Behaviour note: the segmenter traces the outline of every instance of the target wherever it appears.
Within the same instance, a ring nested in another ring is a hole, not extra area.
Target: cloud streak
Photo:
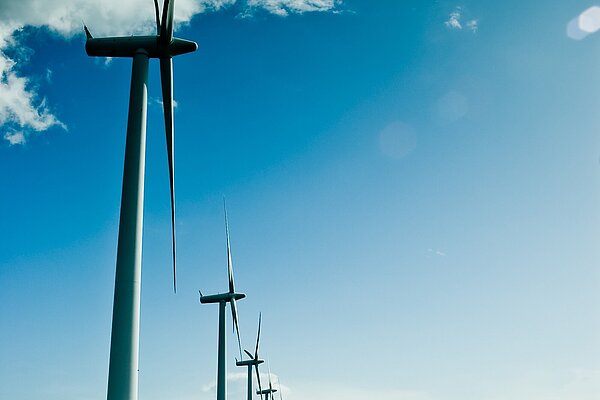
[[[155,31],[154,8],[150,0],[104,0],[100,1],[80,0],[20,0],[18,1],[0,1],[0,134],[9,145],[23,145],[31,134],[43,132],[54,126],[58,126],[66,129],[66,125],[54,114],[46,99],[40,95],[35,80],[22,74],[23,66],[28,61],[8,56],[24,47],[18,33],[27,27],[47,30],[68,40],[82,33],[82,22],[86,23],[96,36],[150,33]],[[241,16],[250,17],[257,11],[261,10],[283,17],[293,14],[334,11],[342,0],[177,0],[174,18],[177,25],[189,23],[194,15],[206,12],[214,12],[233,6],[239,7]]]
[[[246,383],[247,376],[247,372],[239,372],[235,373],[227,373],[227,383],[241,383],[240,387],[245,387]],[[279,383],[279,378],[277,374],[272,373],[270,374],[273,388],[279,390],[280,388],[284,395],[291,394],[291,389],[284,385]],[[202,388],[202,392],[206,393],[215,391],[216,387],[216,380],[211,382],[203,385]],[[268,387],[269,377],[269,373],[260,373],[261,378],[261,382],[264,389]],[[252,374],[254,381],[256,381],[256,375]]]
[[[446,255],[446,253],[438,249],[429,248],[427,249],[428,257],[431,257],[431,255],[437,255],[435,256],[445,257]]]
[[[248,0],[247,3],[251,10],[256,8],[265,10],[276,15],[283,16],[287,16],[292,13],[321,12],[333,10],[336,6],[340,4],[341,0]]]

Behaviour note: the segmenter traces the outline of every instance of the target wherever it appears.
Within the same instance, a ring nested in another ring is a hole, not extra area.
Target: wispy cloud
[[[310,398],[319,400],[332,399],[358,400],[362,399],[395,400],[434,400],[430,392],[419,390],[383,389],[379,388],[362,388],[357,385],[341,385],[334,383],[312,383],[305,385],[296,385],[300,388],[291,396],[284,397],[288,400],[293,400],[306,398]]]
[[[444,24],[449,28],[454,29],[458,29],[458,30],[462,29],[462,26],[460,22],[461,15],[461,11],[460,7],[457,7],[456,10],[451,13],[450,14],[448,20],[446,20]]]
[[[249,8],[246,15],[251,15],[254,9],[263,9],[278,16],[287,16],[292,13],[319,12],[330,11],[334,11],[337,5],[341,4],[341,0],[247,0],[247,4]]]
[[[469,30],[475,33],[478,29],[478,21],[476,20],[469,20],[466,25]]]
[[[244,382],[247,378],[247,373],[243,372],[239,372],[237,373],[228,373],[227,376],[227,381],[230,382],[236,382],[244,380]],[[216,386],[216,380],[211,382],[203,385],[202,387],[202,391],[205,392],[209,392],[215,390]]]
[[[235,373],[227,373],[227,383],[240,383],[240,387],[245,387],[247,378],[247,372],[239,372]],[[290,388],[282,384],[280,384],[278,375],[274,373],[270,374],[271,381],[273,384],[273,388],[279,390],[280,388],[284,395],[289,394],[292,392]],[[201,390],[204,392],[213,392],[216,388],[216,380],[211,382],[203,385]],[[269,379],[269,373],[260,373],[263,389],[268,385]],[[253,379],[256,380],[254,373],[253,375]]]
[[[4,136],[4,139],[8,141],[10,145],[16,145],[23,144],[25,143],[25,139],[24,135],[22,131],[15,131],[11,132],[6,132]]]
[[[78,0],[21,0],[17,1],[0,1],[0,132],[5,140],[12,145],[24,144],[31,134],[45,131],[54,126],[58,126],[66,129],[66,125],[55,114],[44,97],[40,94],[36,79],[44,79],[25,76],[22,71],[28,60],[8,55],[15,53],[24,48],[20,33],[26,27],[45,29],[67,39],[83,34],[81,25],[84,21],[96,36],[148,33],[155,31],[154,8],[147,0],[106,0],[100,1]],[[229,7],[239,7],[240,13],[247,17],[257,10],[263,10],[281,16],[311,12],[334,12],[342,0],[178,0],[174,15],[176,24],[187,24],[194,15],[205,12],[213,12]],[[110,65],[110,59],[105,59],[103,65]],[[47,84],[51,84],[51,79],[47,79]]]
[[[158,97],[150,97],[148,100],[149,105],[157,105],[161,107],[162,109],[163,105],[163,101],[162,98]],[[173,100],[173,107],[175,110],[178,106],[178,102],[174,99]]]
[[[446,253],[438,249],[429,248],[427,249],[428,257],[430,257],[433,255],[444,257],[446,256]]]
[[[0,40],[0,44],[4,44],[4,47],[0,47],[0,126],[6,127],[3,137],[12,145],[25,144],[27,132],[42,132],[55,125],[67,128],[64,124],[55,117],[46,104],[46,100],[38,95],[29,78],[18,75],[17,62],[5,54],[5,50],[14,44],[13,37],[5,37]]]
[[[447,28],[453,30],[462,30],[464,29],[476,33],[478,30],[479,25],[478,20],[474,19],[469,19],[464,25],[461,21],[463,18],[463,11],[461,7],[457,6],[449,15],[447,20],[443,23]]]

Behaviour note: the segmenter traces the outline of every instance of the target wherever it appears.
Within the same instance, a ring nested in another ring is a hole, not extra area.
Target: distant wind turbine
[[[247,360],[236,360],[236,366],[247,366],[247,373],[248,371],[247,380],[247,400],[252,400],[253,393],[252,370],[253,365],[255,368],[257,379],[258,381],[259,391],[263,391],[262,390],[259,371],[257,366],[265,361],[260,359],[258,353],[259,347],[261,323],[261,314],[259,314],[258,330],[257,335],[255,351],[253,356],[249,351],[245,350],[244,351],[250,358]]]
[[[86,37],[86,51],[89,56],[112,57],[129,57],[133,59],[123,178],[116,270],[107,397],[108,400],[137,400],[138,392],[140,293],[145,163],[148,70],[149,58],[159,58],[160,66],[170,183],[173,269],[173,286],[176,293],[174,165],[173,144],[174,139],[173,118],[173,90],[172,57],[197,50],[197,43],[173,37],[173,18],[174,0],[164,0],[161,21],[157,0],[154,0],[157,30],[157,35],[101,38],[93,38],[88,28],[84,26]]]
[[[229,280],[229,291],[225,293],[204,296],[200,291],[200,301],[202,304],[215,303],[219,303],[219,325],[218,348],[217,388],[217,400],[226,400],[226,339],[225,316],[225,309],[228,302],[231,306],[233,323],[237,336],[238,345],[241,359],[242,355],[241,344],[236,304],[236,301],[245,298],[245,294],[235,292],[229,232],[227,214],[226,208],[224,203],[227,244],[228,278]]]
[[[262,399],[262,394],[266,395],[266,396],[265,400],[274,400],[274,393],[278,391],[272,387],[271,374],[270,370],[270,366],[268,366],[269,382],[269,388],[264,390],[261,390],[257,391],[257,394],[260,394]]]

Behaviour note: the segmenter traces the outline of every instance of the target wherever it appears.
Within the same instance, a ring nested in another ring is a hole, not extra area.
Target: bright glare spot
[[[438,100],[437,105],[437,110],[440,117],[444,120],[453,122],[458,120],[466,115],[469,109],[468,101],[465,96],[460,93],[455,91],[452,91],[447,93]]]
[[[579,27],[578,17],[577,17],[573,19],[567,24],[567,36],[572,39],[576,40],[580,40],[584,38],[588,35],[588,33],[581,30]]]
[[[592,33],[594,33],[600,29],[600,7],[596,6],[592,6],[584,11],[578,16],[571,20],[567,25],[567,36],[572,39],[576,40],[580,40]]]
[[[415,132],[411,126],[399,121],[394,121],[385,127],[379,134],[379,144],[381,152],[387,157],[400,160],[416,148],[417,140]]]
[[[600,29],[600,7],[596,6],[593,6],[583,12],[579,17],[579,27],[583,32],[593,33]]]

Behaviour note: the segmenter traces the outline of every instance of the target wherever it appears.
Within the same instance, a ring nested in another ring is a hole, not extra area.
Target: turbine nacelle
[[[265,389],[263,390],[258,390],[257,389],[256,394],[262,395],[264,394],[266,395],[277,392],[277,389]]]
[[[242,293],[232,293],[224,293],[212,295],[200,295],[200,301],[202,304],[215,303],[225,302],[229,302],[233,300],[240,300],[246,297],[246,295]]]
[[[167,58],[196,51],[198,47],[197,43],[188,40],[177,38],[173,38],[171,42],[165,45],[161,43],[159,36],[136,36],[120,37],[94,38],[88,35],[85,47],[88,56],[111,57],[132,57],[137,53],[141,51],[145,52],[149,58]]]
[[[260,363],[264,363],[264,360],[256,359],[251,359],[238,361],[236,358],[236,366],[244,366],[253,365],[251,366],[262,364]]]

